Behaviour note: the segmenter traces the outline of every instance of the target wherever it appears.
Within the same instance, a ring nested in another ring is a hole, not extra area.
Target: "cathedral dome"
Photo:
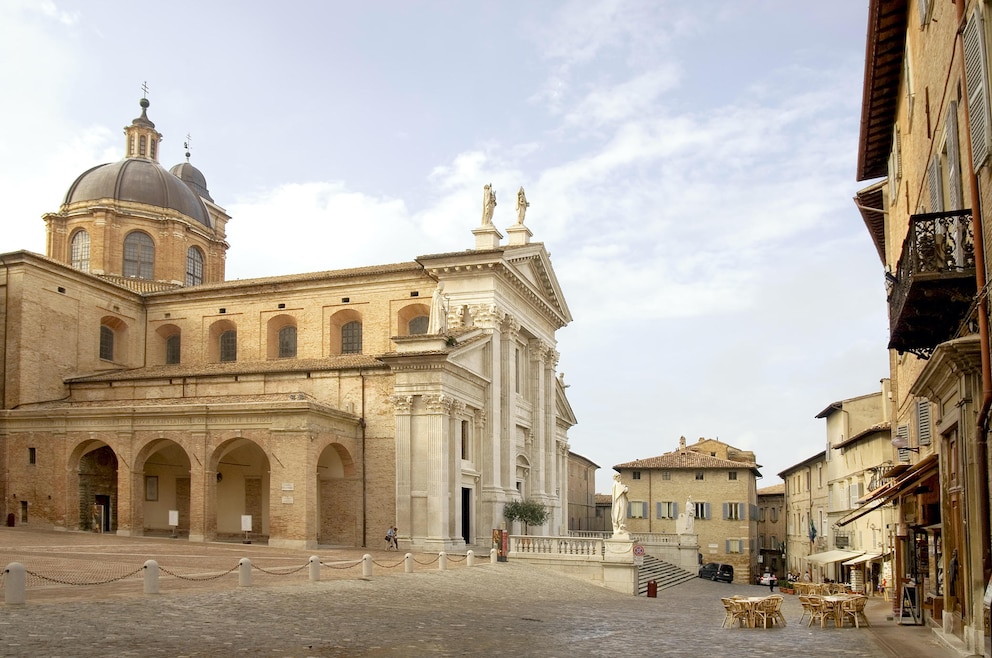
[[[191,185],[168,171],[155,161],[132,157],[117,162],[100,165],[92,168],[80,175],[69,188],[64,200],[65,205],[110,198],[119,201],[135,202],[174,210],[207,227],[211,227],[210,216],[204,203]],[[198,175],[203,187],[203,197],[210,199],[206,191],[205,180],[198,170],[187,164]]]
[[[188,162],[174,165],[169,171],[188,185],[201,197],[213,202],[208,190],[205,178],[201,171]]]

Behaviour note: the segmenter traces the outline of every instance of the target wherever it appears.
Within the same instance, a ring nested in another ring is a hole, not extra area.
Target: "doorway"
[[[471,489],[463,487],[461,491],[461,535],[466,544],[471,544]]]
[[[97,507],[99,515],[98,526],[101,532],[109,532],[111,528],[110,509],[110,495],[98,495],[95,496],[95,504]]]

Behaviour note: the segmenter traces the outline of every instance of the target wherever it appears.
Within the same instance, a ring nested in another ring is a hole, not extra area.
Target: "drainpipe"
[[[979,518],[982,556],[983,582],[988,582],[992,569],[989,541],[990,533],[987,428],[989,420],[989,411],[992,406],[992,366],[990,362],[989,311],[986,291],[986,268],[984,260],[984,238],[979,183],[973,160],[971,140],[966,138],[967,152],[967,170],[971,195],[973,241],[978,295],[978,317],[982,378],[982,399],[975,427],[975,460],[981,474],[977,499],[980,507]],[[966,23],[964,2],[956,3],[959,26],[957,34],[963,92],[965,100],[969,97],[965,70],[963,34]],[[969,106],[964,102],[964,135],[971,135]]]
[[[361,545],[364,549],[367,545],[367,490],[366,467],[366,430],[365,407],[366,403],[365,388],[365,378],[364,373],[360,368],[359,373],[361,381],[361,416],[359,421],[359,425],[361,433],[361,447],[362,451],[361,466],[362,507]]]

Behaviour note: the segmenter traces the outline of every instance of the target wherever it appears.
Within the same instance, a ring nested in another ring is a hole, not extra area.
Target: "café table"
[[[843,602],[853,599],[856,595],[842,594],[822,595],[822,600],[831,603],[835,622],[835,627],[840,628],[843,626],[844,611],[843,610]]]

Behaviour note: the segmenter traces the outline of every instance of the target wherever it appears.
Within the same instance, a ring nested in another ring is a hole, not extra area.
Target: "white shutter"
[[[948,177],[949,199],[947,199],[947,210],[959,210],[964,207],[963,198],[960,151],[958,137],[957,106],[956,101],[950,101],[946,123],[946,133],[947,173]]]
[[[930,4],[930,0],[919,0],[918,6],[919,10],[919,14],[920,24],[921,27],[925,26],[929,13]]]
[[[964,36],[965,75],[968,91],[968,104],[970,123],[970,136],[972,148],[973,165],[976,171],[984,164],[990,152],[989,135],[989,106],[987,92],[987,83],[988,79],[985,41],[981,14],[977,8],[970,17],[965,27]]]
[[[850,491],[850,508],[854,508],[858,506],[858,501],[862,495],[862,486],[860,482],[855,482],[850,485],[849,493]]]
[[[909,427],[906,425],[900,425],[896,431],[896,439],[901,443],[905,443],[908,447],[909,435]],[[898,448],[898,457],[899,461],[908,463],[910,460],[910,451],[906,448]]]
[[[939,155],[935,155],[931,160],[927,169],[927,175],[929,191],[930,212],[940,212],[944,210],[943,194],[941,172]]]
[[[917,433],[917,442],[919,446],[930,445],[932,440],[931,408],[929,400],[924,399],[916,401]]]

